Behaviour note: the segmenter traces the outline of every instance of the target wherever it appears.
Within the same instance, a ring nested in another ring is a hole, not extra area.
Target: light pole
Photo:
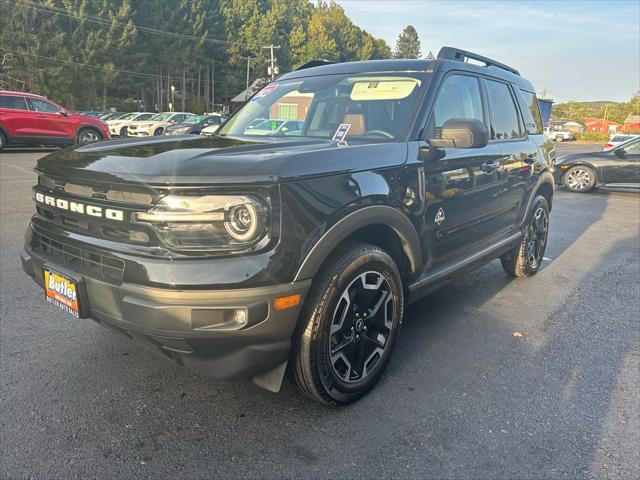
[[[170,88],[171,90],[171,106],[170,111],[173,112],[174,110],[175,99],[174,97],[175,89],[175,85],[172,84]]]

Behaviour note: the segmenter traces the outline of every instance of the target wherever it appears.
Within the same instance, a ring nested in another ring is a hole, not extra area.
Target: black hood
[[[610,151],[598,151],[596,152],[589,152],[572,154],[560,156],[558,157],[557,164],[563,163],[569,164],[573,163],[577,161],[587,161],[589,162],[596,161],[599,159],[610,158]]]
[[[68,179],[82,179],[115,183],[144,183],[162,185],[197,184],[259,183],[274,183],[303,177],[394,166],[406,162],[407,143],[377,143],[351,142],[341,145],[325,139],[244,139],[217,136],[209,137],[186,135],[109,141],[80,147],[64,149],[51,154],[38,161],[36,170],[55,177],[63,176]]]

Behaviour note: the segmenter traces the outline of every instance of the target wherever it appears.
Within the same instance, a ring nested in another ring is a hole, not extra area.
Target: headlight
[[[160,200],[158,204],[149,211],[135,214],[136,222],[149,224],[168,247],[177,250],[220,250],[225,251],[250,249],[269,236],[269,207],[267,201],[253,195],[223,195],[187,196],[169,195]]]

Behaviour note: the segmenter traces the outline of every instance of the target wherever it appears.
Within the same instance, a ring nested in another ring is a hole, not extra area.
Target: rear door
[[[34,137],[38,136],[38,127],[37,123],[36,112],[30,111],[25,96],[0,94],[0,123],[11,137]]]
[[[37,124],[40,132],[38,136],[49,138],[73,138],[75,135],[75,123],[71,116],[65,116],[60,113],[61,108],[57,105],[47,100],[34,98],[29,98],[28,101],[32,110],[36,111]]]
[[[497,80],[484,78],[483,81],[491,114],[490,135],[490,142],[497,144],[502,154],[500,161],[499,173],[502,192],[501,204],[499,208],[499,229],[508,229],[519,224],[523,205],[527,200],[530,187],[533,180],[534,168],[533,164],[538,160],[538,147],[529,137],[521,118],[514,92],[511,85]]]
[[[501,193],[497,167],[502,154],[497,144],[490,144],[483,148],[471,149],[441,148],[428,150],[435,158],[425,161],[426,196],[427,204],[425,221],[427,240],[433,265],[442,264],[476,248],[495,237],[498,232],[497,224]],[[440,86],[426,130],[427,138],[438,138],[444,121],[454,118],[468,118],[480,120],[488,125],[487,112],[478,77],[460,73],[447,75]]]

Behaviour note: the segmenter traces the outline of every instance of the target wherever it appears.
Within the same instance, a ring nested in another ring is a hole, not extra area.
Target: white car
[[[562,142],[566,140],[572,140],[575,138],[572,132],[565,130],[554,130],[550,128],[547,128],[544,133],[549,139],[554,140],[558,142]]]
[[[126,137],[128,126],[133,122],[137,121],[148,120],[157,114],[150,112],[132,112],[116,119],[106,121],[111,137]]]
[[[128,127],[128,135],[135,137],[155,136],[163,134],[164,128],[175,123],[182,123],[196,116],[192,113],[180,112],[163,112],[156,115],[147,120],[132,122]]]
[[[615,133],[611,135],[611,136],[608,142],[604,145],[603,150],[606,150],[621,144],[622,143],[632,139],[632,138],[636,138],[640,136],[635,134],[627,134]]]
[[[200,134],[204,136],[212,136],[220,127],[226,120],[228,118],[221,115],[216,114],[212,114],[210,118],[215,119],[216,122],[206,127],[201,130]]]

